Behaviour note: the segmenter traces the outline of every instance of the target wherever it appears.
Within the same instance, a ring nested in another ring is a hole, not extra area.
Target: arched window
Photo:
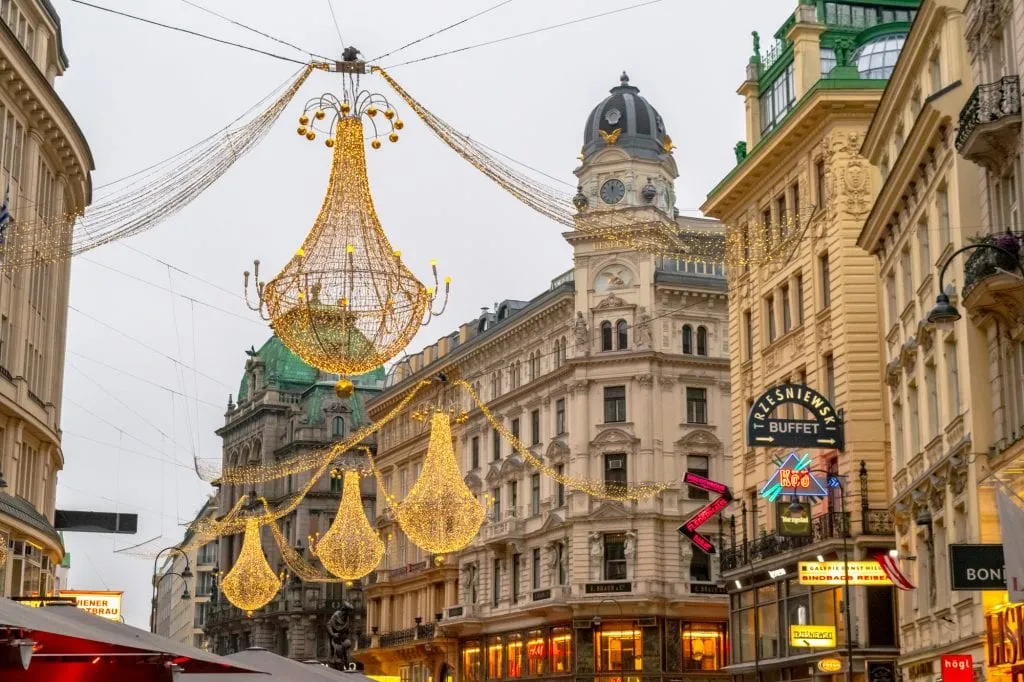
[[[556,338],[554,346],[554,368],[556,369],[561,366],[561,362],[560,343]]]
[[[333,418],[332,433],[334,437],[343,437],[345,434],[345,426],[343,418],[340,416],[336,416]]]
[[[693,339],[692,328],[688,325],[684,325],[682,332],[682,352],[685,354],[693,354]]]
[[[564,365],[567,360],[567,342],[566,337],[563,336],[561,339],[561,343],[559,364]]]
[[[601,341],[602,351],[609,351],[613,350],[613,343],[612,324],[608,321],[601,322]]]
[[[521,361],[516,359],[515,366],[515,384],[518,388],[521,384]]]
[[[707,329],[703,326],[699,326],[697,330],[697,355],[706,356],[708,355],[707,337]]]
[[[492,399],[497,397],[500,393],[500,372],[492,373],[491,384],[491,395]]]
[[[628,334],[626,321],[621,319],[616,322],[617,350],[623,350],[628,348]]]

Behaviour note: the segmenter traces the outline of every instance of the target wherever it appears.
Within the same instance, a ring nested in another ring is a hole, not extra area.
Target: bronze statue
[[[351,603],[345,600],[342,605],[330,618],[327,624],[328,635],[330,639],[335,667],[342,670],[348,669],[350,664],[350,653],[355,645],[355,635],[353,627],[355,623],[355,609]]]

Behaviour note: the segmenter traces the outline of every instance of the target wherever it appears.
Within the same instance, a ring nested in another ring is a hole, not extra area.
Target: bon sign
[[[973,682],[973,664],[972,655],[943,655],[941,658],[941,676],[942,682]]]

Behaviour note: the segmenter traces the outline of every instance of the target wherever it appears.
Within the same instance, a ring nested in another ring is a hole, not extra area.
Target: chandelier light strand
[[[258,609],[263,607],[273,599],[283,585],[284,575],[275,573],[268,563],[260,542],[260,524],[254,520],[249,520],[246,524],[242,547],[238,558],[232,568],[220,581],[220,590],[230,602],[250,615]]]

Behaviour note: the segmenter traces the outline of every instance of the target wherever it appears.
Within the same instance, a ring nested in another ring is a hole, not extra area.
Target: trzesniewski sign
[[[844,434],[843,425],[836,410],[827,398],[805,385],[785,384],[769,388],[754,403],[747,418],[747,441],[749,446],[812,448],[832,448],[842,450],[844,446]],[[774,416],[778,408],[788,404],[799,405],[811,419],[790,419]]]
[[[1006,577],[1004,567],[1003,544],[950,544],[949,548],[951,575],[951,589],[968,591],[979,590],[990,590],[1001,591],[1006,590]]]

